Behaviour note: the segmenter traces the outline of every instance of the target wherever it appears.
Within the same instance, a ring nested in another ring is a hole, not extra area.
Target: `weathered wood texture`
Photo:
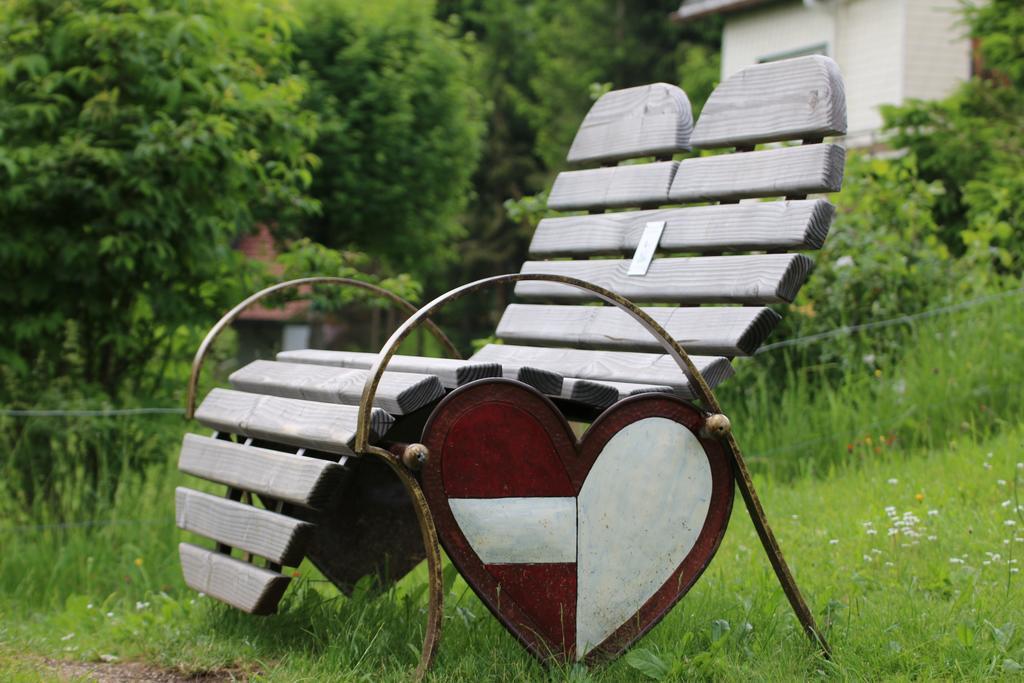
[[[586,380],[574,378],[566,378],[563,387],[561,398],[569,399],[590,406],[605,408],[626,397],[644,393],[673,393],[673,387],[664,384],[658,385],[640,384],[608,381]]]
[[[233,387],[242,391],[333,403],[358,404],[369,373],[365,370],[331,367],[318,365],[257,360],[233,373],[229,379]],[[445,390],[437,376],[411,373],[387,372],[381,378],[374,401],[374,405],[394,415],[403,415],[443,396]]]
[[[179,543],[179,555],[186,584],[191,588],[246,612],[261,615],[273,614],[291,578],[279,574],[187,543]]]
[[[564,172],[559,174],[554,182],[548,198],[548,209],[562,211],[619,207],[636,207],[668,203],[668,193],[679,162],[668,161],[645,164],[639,164]]]
[[[484,347],[473,357],[496,362],[519,362],[549,369],[568,377],[591,380],[604,380],[627,383],[670,386],[682,397],[693,397],[685,377],[673,360],[667,355],[630,352],[606,352],[576,349],[559,349],[492,344]],[[734,371],[726,358],[695,355],[691,357],[708,384],[714,387],[732,375]]]
[[[218,388],[212,390],[196,411],[195,417],[202,424],[218,430],[271,441],[344,455],[353,455],[352,447],[355,436],[358,407],[353,405],[343,405],[276,397]],[[379,408],[373,408],[371,416],[371,430],[375,438],[381,436],[394,421],[393,417]]]
[[[311,527],[308,523],[280,514],[239,502],[178,486],[176,490],[176,523],[179,528],[285,565],[297,566],[303,557],[304,546]]]
[[[663,258],[653,260],[645,277],[632,277],[627,275],[629,260],[551,261],[530,261],[523,265],[521,272],[555,274],[583,279],[616,292],[634,302],[717,303],[765,304],[791,301],[813,267],[813,260],[801,254],[766,254],[739,256],[709,256],[697,258]],[[594,300],[594,296],[589,292],[554,282],[536,281],[520,281],[515,288],[515,294],[522,297],[569,301]]]
[[[322,508],[340,488],[347,474],[344,467],[334,462],[216,439],[193,434],[185,434],[178,462],[179,470],[188,474],[236,488],[261,494],[293,504],[309,508]]]
[[[845,159],[845,148],[835,144],[814,144],[800,146],[686,159],[680,163],[669,192],[669,202],[727,201],[748,198],[804,195],[839,191],[842,183]]]
[[[453,388],[484,377],[502,377],[519,380],[534,387],[543,393],[557,395],[561,392],[562,376],[544,369],[515,364],[504,366],[494,363],[482,363],[478,361],[404,356],[395,355],[387,366],[389,371],[432,374],[438,377],[446,388]],[[277,359],[284,361],[329,365],[366,369],[371,367],[378,354],[371,353],[309,350],[298,350],[279,353]]]
[[[497,336],[512,343],[573,347],[591,349],[609,349],[659,352],[662,348],[657,339],[622,310],[607,306],[575,306],[511,304],[506,309],[497,327]],[[761,345],[781,318],[778,314],[768,308],[754,307],[718,306],[714,307],[650,307],[641,309],[657,322],[690,353],[730,356],[750,355]]]
[[[798,139],[808,139],[845,134],[847,126],[844,85],[837,64],[828,57],[814,55],[746,67],[727,79],[715,89],[705,104],[692,136],[692,145],[697,148],[744,146],[767,142]]]
[[[689,149],[689,140],[693,127],[691,106],[685,93],[676,86],[664,82],[607,92],[595,102],[582,122],[567,156],[569,163],[614,160],[655,155],[671,154]]]
[[[836,210],[824,199],[735,204],[555,217],[541,220],[530,244],[530,255],[537,258],[568,256],[633,255],[647,222],[666,221],[659,248],[663,252],[700,252],[801,250],[821,248]]]
[[[503,376],[500,364],[473,362],[462,360],[396,355],[390,361],[387,368],[388,372],[415,373],[433,375],[439,378],[444,388],[454,388],[478,379]],[[368,370],[378,356],[374,353],[305,349],[277,353],[277,360],[281,361]]]

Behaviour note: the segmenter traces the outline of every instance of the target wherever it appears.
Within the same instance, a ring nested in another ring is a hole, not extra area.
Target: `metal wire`
[[[184,409],[175,407],[151,407],[149,408],[121,408],[99,409],[0,409],[0,415],[14,417],[110,417],[132,415],[184,414]]]
[[[860,331],[869,330],[911,323],[918,320],[971,308],[990,302],[1024,294],[1024,287],[978,298],[942,307],[931,309],[884,320],[849,326],[843,326],[824,332],[799,337],[761,346],[754,355],[778,349],[830,339]]]

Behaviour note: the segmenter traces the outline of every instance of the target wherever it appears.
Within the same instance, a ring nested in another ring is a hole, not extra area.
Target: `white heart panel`
[[[650,417],[628,425],[610,439],[589,473],[578,498],[576,657],[580,659],[622,625],[664,584],[692,549],[708,516],[712,489],[712,473],[705,451],[693,433],[681,424],[665,418]]]

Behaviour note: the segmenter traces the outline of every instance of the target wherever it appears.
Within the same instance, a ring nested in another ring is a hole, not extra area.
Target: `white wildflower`
[[[937,509],[931,509],[927,512],[928,516],[938,516],[939,512]]]
[[[830,545],[837,545],[839,542],[839,540],[837,539],[830,539],[829,542]]]
[[[899,483],[899,480],[895,478],[891,478],[887,480],[887,483],[891,485],[895,485]]]
[[[75,637],[75,633],[71,632],[64,636],[59,640],[63,641],[67,641]]]

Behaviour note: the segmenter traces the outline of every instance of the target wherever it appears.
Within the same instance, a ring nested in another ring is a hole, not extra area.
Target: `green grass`
[[[433,678],[440,681],[537,679],[623,681],[638,679],[640,668],[672,678],[784,680],[819,676],[854,680],[972,678],[1015,673],[1024,661],[1024,576],[1009,572],[1024,562],[1024,542],[1011,542],[1024,520],[1002,504],[1013,497],[1013,481],[1024,491],[1024,473],[1015,466],[1024,452],[1024,431],[1014,430],[984,444],[967,443],[941,451],[881,456],[855,470],[781,485],[761,477],[762,494],[783,547],[835,650],[834,663],[816,658],[786,605],[741,505],[737,505],[727,537],[709,571],[677,608],[622,661],[590,673],[577,668],[546,672],[519,649],[460,582],[448,597],[443,641]],[[415,575],[384,597],[339,598],[309,570],[285,600],[282,614],[272,618],[248,617],[181,588],[172,548],[178,535],[167,525],[42,532],[31,539],[5,537],[2,570],[4,592],[0,610],[0,665],[14,672],[25,653],[94,660],[104,655],[143,660],[189,672],[223,668],[260,672],[269,680],[402,680],[414,666],[423,622],[423,577]],[[54,580],[48,596],[21,591],[49,574]],[[915,537],[890,521],[889,505],[898,519],[911,512]]]
[[[730,531],[707,573],[669,616],[622,659],[603,669],[543,669],[518,647],[460,581],[447,598],[444,635],[433,680],[513,680],[634,681],[640,678],[793,680],[818,677],[855,680],[1019,677],[1024,660],[1024,579],[1011,571],[1024,563],[1023,516],[1013,513],[1014,482],[1023,490],[1024,394],[1015,383],[1024,375],[1024,314],[1018,307],[990,306],[931,321],[908,336],[908,356],[895,367],[849,369],[839,381],[822,382],[829,368],[796,370],[778,388],[749,363],[721,395],[755,471],[756,482],[784,550],[835,650],[834,663],[816,657],[787,606],[738,498]],[[114,439],[104,461],[115,472],[113,489],[93,491],[81,465],[53,450],[37,456],[58,459],[46,469],[54,499],[28,501],[0,488],[0,679],[37,680],[40,657],[95,661],[107,654],[193,673],[220,669],[270,680],[405,680],[415,665],[423,629],[425,592],[422,571],[382,596],[343,598],[306,565],[274,618],[249,617],[192,593],[182,586],[175,548],[181,536],[173,526],[173,488],[186,479],[175,470],[173,449],[145,467],[121,468],[141,433],[179,432],[180,423],[150,416],[125,425],[132,438]],[[903,533],[906,512],[915,534]],[[901,525],[891,523],[889,506]]]

